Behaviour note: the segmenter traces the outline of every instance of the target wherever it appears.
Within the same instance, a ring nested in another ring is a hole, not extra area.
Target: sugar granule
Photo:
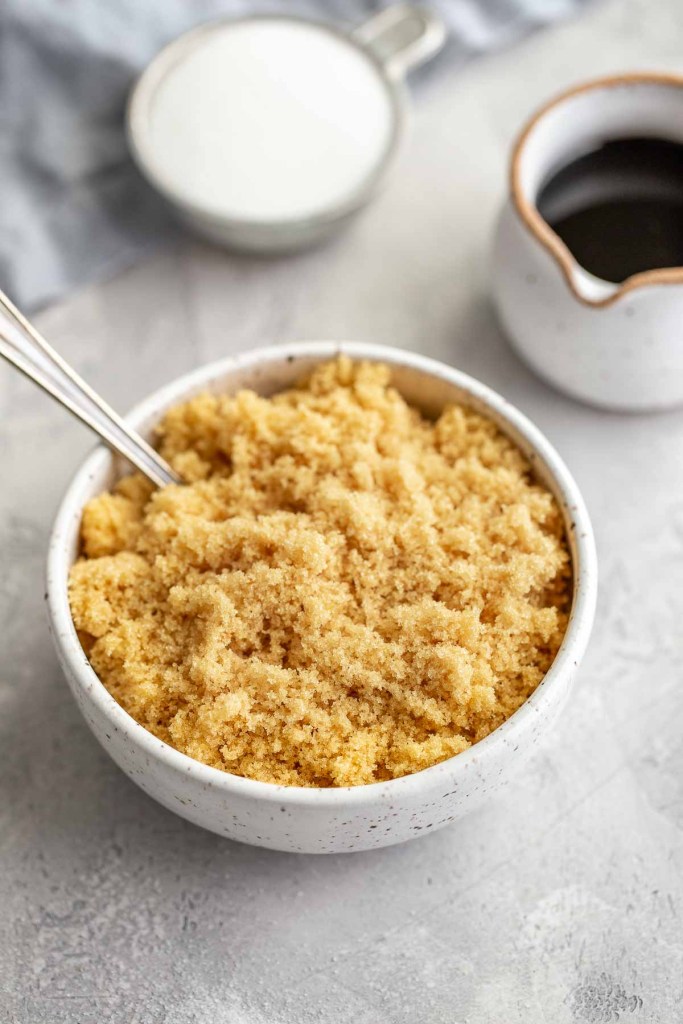
[[[204,394],[169,411],[157,431],[161,453],[188,483],[154,490],[139,476],[128,477],[84,508],[81,555],[70,576],[70,606],[83,646],[97,674],[122,707],[152,733],[195,759],[231,773],[272,783],[317,787],[359,785],[406,775],[455,755],[489,734],[527,700],[550,667],[566,628],[571,589],[570,562],[560,509],[547,489],[535,481],[523,454],[491,421],[458,405],[448,407],[436,422],[426,420],[391,387],[388,367],[340,359],[318,367],[302,385],[267,399],[246,390],[232,397]]]

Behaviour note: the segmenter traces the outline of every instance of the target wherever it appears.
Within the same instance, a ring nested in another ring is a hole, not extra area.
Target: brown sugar
[[[153,734],[199,761],[234,774],[273,783],[318,787],[359,785],[413,773],[460,752],[487,735],[513,713],[535,689],[553,661],[566,627],[571,588],[570,565],[560,510],[548,490],[534,481],[523,455],[489,420],[457,405],[447,408],[436,422],[428,422],[389,386],[389,369],[342,358],[318,368],[301,386],[266,399],[246,390],[232,397],[203,395],[169,411],[158,430],[160,451],[189,483],[153,491],[140,476],[130,476],[86,506],[82,524],[82,556],[70,574],[70,601],[75,624],[93,668],[122,707]]]

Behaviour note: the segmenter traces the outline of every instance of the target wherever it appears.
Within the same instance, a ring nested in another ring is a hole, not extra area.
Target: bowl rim
[[[512,404],[480,381],[439,361],[412,352],[381,345],[358,342],[292,342],[257,349],[223,358],[194,369],[153,392],[129,412],[126,418],[135,426],[157,419],[165,409],[230,373],[301,359],[329,360],[340,354],[422,372],[460,389],[465,395],[490,409],[503,430],[507,425],[524,439],[555,483],[568,527],[574,578],[574,592],[567,631],[551,667],[533,693],[516,712],[490,734],[466,750],[425,769],[394,779],[352,787],[314,788],[274,784],[246,778],[203,764],[160,740],[133,719],[109,693],[86,658],[72,620],[68,599],[69,543],[82,513],[82,495],[90,480],[114,462],[114,456],[101,444],[87,456],[69,483],[58,510],[49,542],[46,597],[51,628],[60,657],[87,701],[93,702],[115,731],[123,733],[151,759],[178,773],[194,775],[199,783],[229,795],[284,805],[335,808],[373,804],[418,794],[442,777],[452,785],[471,765],[479,767],[503,745],[513,754],[517,731],[552,702],[556,681],[581,662],[593,624],[597,592],[597,558],[591,520],[577,485],[558,453],[538,428]]]

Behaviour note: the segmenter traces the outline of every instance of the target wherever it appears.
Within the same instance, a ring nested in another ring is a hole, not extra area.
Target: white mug
[[[527,124],[513,150],[510,172],[510,195],[499,220],[494,249],[494,298],[503,325],[517,351],[535,371],[559,389],[586,402],[613,410],[640,411],[660,409],[683,403],[683,266],[636,273],[618,285],[598,278],[580,266],[568,248],[539,213],[536,203],[540,190],[559,169],[613,139],[654,137],[683,143],[683,78],[672,74],[638,73],[593,81],[566,92],[546,105]]]

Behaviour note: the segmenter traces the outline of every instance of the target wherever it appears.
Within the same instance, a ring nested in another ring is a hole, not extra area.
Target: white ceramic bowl
[[[117,468],[111,453],[101,447],[91,454],[70,484],[57,515],[50,546],[47,575],[49,615],[59,657],[74,697],[93,732],[118,765],[150,796],[192,822],[236,840],[280,850],[329,853],[382,847],[418,836],[456,820],[500,789],[548,730],[564,704],[590,634],[596,601],[597,569],[592,528],[578,488],[551,444],[522,414],[486,386],[450,367],[414,354],[382,346],[327,343],[292,343],[228,358],[188,374],[152,395],[132,412],[128,420],[146,435],[167,408],[204,390],[222,393],[248,387],[266,395],[287,387],[316,364],[345,351],[351,358],[386,362],[392,367],[394,384],[409,401],[432,415],[454,400],[486,414],[519,445],[562,506],[571,547],[574,575],[573,606],[567,634],[550,671],[529,700],[504,724],[471,749],[426,770],[399,779],[353,788],[313,789],[277,786],[234,776],[202,764],[166,745],[140,726],[115,702],[93,671],[78,641],[68,605],[67,576],[77,554],[81,512],[87,500],[113,485]]]

